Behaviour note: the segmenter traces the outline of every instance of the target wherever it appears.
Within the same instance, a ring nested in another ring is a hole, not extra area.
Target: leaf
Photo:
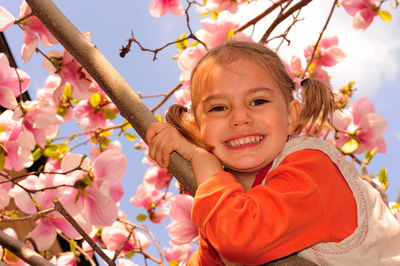
[[[76,243],[74,239],[70,239],[69,244],[71,252],[73,252],[73,254],[76,250]]]
[[[218,18],[219,13],[217,12],[212,12],[210,13],[211,17],[211,18],[216,19]]]
[[[105,109],[104,108],[103,113],[104,118],[109,119],[115,119],[116,117],[116,112],[115,114],[114,110],[110,109]]]
[[[125,255],[128,259],[132,258],[133,257],[135,253],[134,249],[133,249]]]
[[[58,158],[58,145],[54,144],[52,144],[45,148],[44,152],[43,153],[46,157],[51,158]]]
[[[93,108],[97,108],[99,105],[101,101],[101,95],[99,93],[95,92],[95,94],[94,92],[90,98],[89,103]]]
[[[124,131],[132,127],[133,126],[129,123],[125,124],[122,128],[121,127],[122,131]],[[123,122],[125,123],[128,121],[126,120]]]
[[[143,214],[138,214],[136,218],[138,221],[142,222],[146,220],[147,219],[147,215]]]
[[[93,184],[91,179],[89,175],[85,174],[83,179],[81,179],[82,182],[91,187]]]
[[[369,164],[371,160],[375,155],[377,152],[378,148],[376,146],[375,148],[368,150],[365,154],[365,158],[364,162],[367,164]]]
[[[64,90],[63,95],[68,98],[71,98],[72,96],[72,91],[70,83],[67,82],[64,88]]]
[[[4,132],[5,130],[5,126],[1,125],[0,126],[0,134]]]
[[[352,153],[358,148],[359,144],[355,139],[352,138],[350,139],[344,144],[342,148],[343,152],[347,154]]]
[[[127,132],[128,133],[124,133],[124,135],[128,140],[133,141],[137,140],[137,136],[131,133]]]
[[[0,150],[0,171],[2,171],[4,169],[6,158],[4,150]]]
[[[386,190],[389,184],[388,181],[387,170],[386,168],[382,168],[379,173],[378,180],[382,183],[384,187],[382,187]]]
[[[182,34],[180,38],[179,36],[176,40],[177,41],[176,45],[179,49],[184,50],[187,46],[189,42],[187,34]]]
[[[378,13],[379,15],[383,20],[388,22],[392,20],[392,18],[391,14],[387,11],[383,10],[379,10]]]
[[[35,149],[32,153],[33,159],[35,161],[37,161],[42,156],[42,152],[41,152],[40,148]]]

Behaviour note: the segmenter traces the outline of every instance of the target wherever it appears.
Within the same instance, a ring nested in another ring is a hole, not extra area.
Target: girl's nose
[[[252,124],[253,120],[251,116],[247,111],[242,109],[234,110],[232,108],[231,113],[230,125],[233,127],[248,125]]]

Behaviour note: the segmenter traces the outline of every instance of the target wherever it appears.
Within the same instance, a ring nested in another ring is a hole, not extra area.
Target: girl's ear
[[[288,105],[288,131],[289,135],[293,134],[297,126],[298,121],[300,117],[301,109],[301,105],[299,101],[294,99]]]

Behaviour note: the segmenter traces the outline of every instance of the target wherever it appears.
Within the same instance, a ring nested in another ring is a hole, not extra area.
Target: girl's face
[[[201,137],[210,145],[214,147],[213,152],[223,164],[225,168],[238,173],[254,175],[274,160],[282,149],[295,126],[300,110],[300,105],[298,101],[294,100],[287,104],[283,94],[271,75],[252,61],[244,59],[225,66],[215,65],[207,86],[202,89],[196,114],[196,118]]]

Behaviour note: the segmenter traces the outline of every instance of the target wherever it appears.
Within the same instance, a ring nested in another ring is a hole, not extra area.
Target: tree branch
[[[37,266],[53,266],[55,265],[51,263],[34,251],[26,246],[22,241],[13,238],[9,236],[2,231],[0,229],[0,245],[6,248],[20,258],[26,262],[30,265]]]
[[[120,111],[122,116],[126,118],[143,140],[150,124],[157,121],[154,116],[112,65],[108,61],[94,45],[73,25],[55,5],[51,0],[28,0],[26,1],[34,13],[54,36],[88,72],[110,98]],[[190,163],[174,152],[171,155],[170,165],[168,169],[178,180],[190,194],[194,195],[197,187]]]

